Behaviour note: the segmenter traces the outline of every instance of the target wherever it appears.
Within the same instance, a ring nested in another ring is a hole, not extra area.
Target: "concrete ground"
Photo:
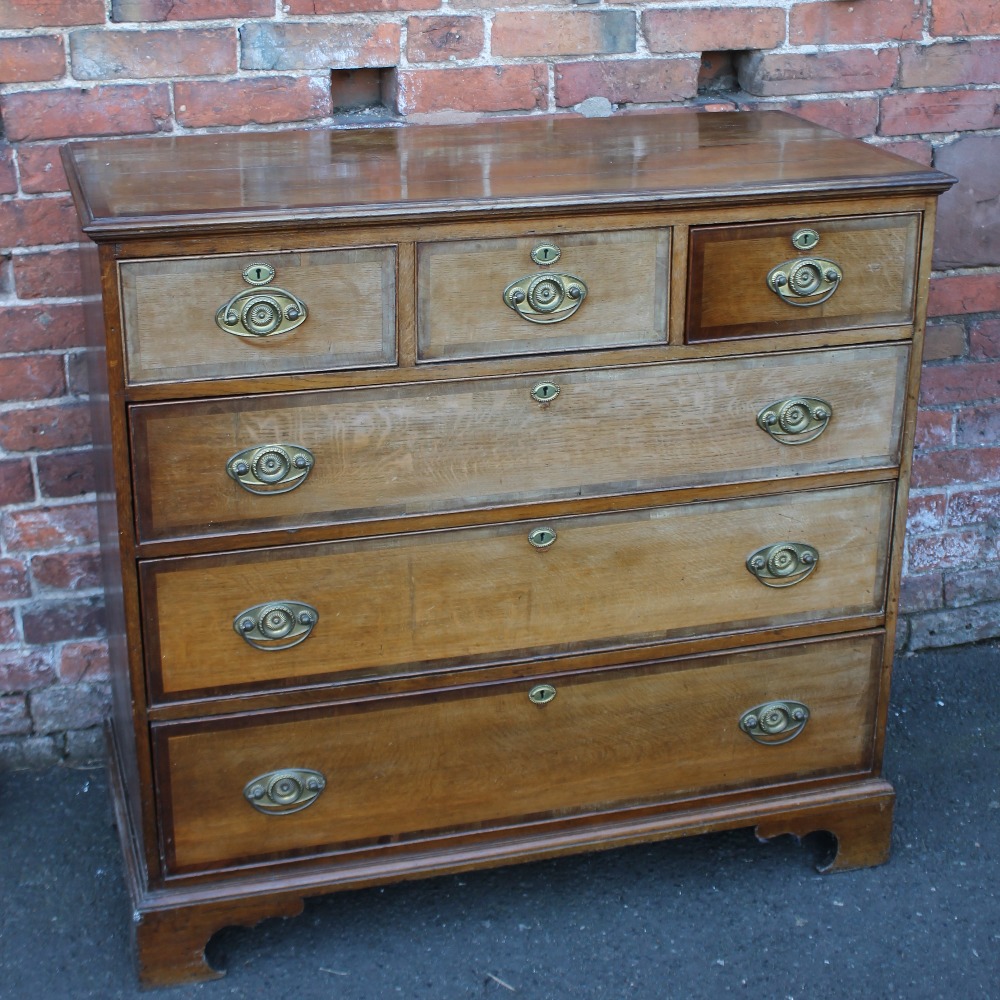
[[[902,657],[897,663],[886,772],[898,791],[893,858],[881,868],[828,876],[813,871],[811,849],[787,838],[761,845],[745,830],[314,899],[299,919],[269,921],[253,929],[226,929],[213,939],[208,954],[230,971],[223,980],[161,992],[164,997],[371,1000],[383,998],[587,998],[673,1000],[735,996],[767,1000],[842,998],[1000,998],[1000,645],[979,645]],[[129,914],[103,768],[0,775],[0,998],[132,998],[139,994],[127,945]]]

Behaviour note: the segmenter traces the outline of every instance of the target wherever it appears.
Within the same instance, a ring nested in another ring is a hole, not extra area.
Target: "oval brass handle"
[[[586,297],[588,290],[583,280],[573,275],[550,272],[525,276],[509,284],[503,292],[503,301],[524,319],[536,324],[550,324],[566,320],[576,312]]]
[[[549,703],[556,697],[556,691],[555,687],[549,684],[540,684],[531,688],[528,693],[529,700],[534,704],[539,705],[544,705]]]
[[[220,328],[238,337],[256,339],[274,336],[290,332],[304,323],[308,313],[305,304],[294,294],[282,288],[268,286],[264,288],[249,288],[235,294],[216,312],[215,321]]]
[[[326,786],[325,776],[319,771],[302,768],[283,768],[260,775],[246,784],[243,791],[244,797],[256,810],[269,815],[285,815],[300,811],[313,803]]]
[[[826,429],[833,414],[832,406],[824,400],[814,397],[798,396],[776,402],[761,410],[757,417],[757,424],[777,441],[787,445],[803,444],[814,440]]]
[[[291,648],[308,638],[318,621],[318,611],[310,605],[296,601],[273,601],[252,606],[236,616],[233,622],[234,629],[250,646],[265,651],[275,651]]]
[[[838,287],[843,277],[842,269],[833,262],[821,258],[809,257],[784,262],[771,269],[766,278],[768,287],[790,305],[804,307],[821,304],[831,297]]]
[[[528,541],[534,547],[538,549],[545,549],[553,545],[557,538],[557,533],[555,529],[547,526],[543,526],[532,529],[528,534]]]
[[[295,489],[305,481],[316,462],[312,452],[301,446],[285,443],[275,443],[255,446],[239,451],[226,462],[226,473],[248,492],[260,495],[284,493]]]
[[[819,552],[812,546],[804,543],[780,542],[759,549],[750,555],[746,562],[747,569],[763,584],[773,588],[781,588],[791,586],[804,580],[817,566],[819,559]]]
[[[809,720],[810,712],[807,706],[797,701],[779,701],[764,703],[744,712],[739,721],[740,729],[757,742],[766,745],[779,745],[788,742],[798,736]]]

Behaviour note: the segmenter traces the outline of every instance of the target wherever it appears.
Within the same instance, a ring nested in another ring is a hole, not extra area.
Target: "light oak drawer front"
[[[395,364],[395,307],[396,253],[392,246],[296,253],[268,253],[173,260],[126,261],[120,265],[128,380],[132,383],[247,376],[281,372],[318,371]],[[232,301],[228,316],[216,316]]]
[[[535,236],[503,240],[490,239],[424,244],[418,248],[418,353],[421,360],[445,360],[666,343],[670,236],[666,229],[546,236],[543,224]],[[522,279],[523,302],[515,309],[505,301],[504,290]]]
[[[544,653],[616,648],[671,638],[879,613],[883,606],[886,553],[895,488],[891,482],[759,498],[413,534],[374,539],[145,562],[140,570],[148,625],[151,686],[158,700],[335,678],[412,673],[431,668],[494,662]],[[747,569],[747,559],[759,549],[783,542],[813,545],[820,558],[806,578],[781,590],[764,585]],[[269,640],[256,645],[288,647],[260,649],[249,641],[261,633],[249,626],[273,613],[278,621],[294,619],[306,607],[317,618],[296,646]]]
[[[921,217],[915,213],[858,218],[824,219],[748,225],[697,227],[691,228],[686,338],[689,342],[789,333],[813,332],[912,323]]]
[[[881,635],[868,635],[570,676],[557,676],[318,709],[276,712],[269,718],[162,725],[154,730],[165,853],[173,873],[381,843],[412,844],[435,834],[496,829],[517,822],[661,802],[776,780],[865,771],[871,766]],[[317,797],[297,812],[268,814],[253,807],[244,792],[255,780],[290,767],[316,772]],[[806,707],[809,719],[793,738],[777,746],[755,742],[740,726],[741,716],[760,705],[792,701]],[[528,694],[544,682],[556,692],[546,704],[535,704]]]
[[[892,346],[520,377],[132,407],[140,536],[145,540],[180,538],[221,530],[254,530],[602,495],[896,465],[909,348]],[[833,412],[826,428],[807,443],[793,445],[774,438],[757,423],[761,411],[775,404],[775,430],[782,404],[800,397],[819,399]],[[252,492],[229,473],[238,454],[248,470],[271,446],[282,448],[295,486],[287,492]],[[307,449],[311,466],[295,471],[290,446]],[[550,385],[559,393],[549,402],[537,402],[530,393],[538,386]]]

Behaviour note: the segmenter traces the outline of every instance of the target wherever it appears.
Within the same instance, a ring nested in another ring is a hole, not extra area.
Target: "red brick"
[[[932,7],[932,32],[935,36],[960,35],[993,35],[1000,34],[1000,0],[977,0],[971,3],[967,0],[934,0]]]
[[[103,600],[99,597],[45,601],[39,601],[22,609],[21,616],[25,642],[29,645],[44,645],[55,642],[97,637],[103,633],[105,626]]]
[[[400,112],[404,114],[426,114],[448,110],[474,112],[529,110],[545,106],[547,86],[547,71],[544,65],[527,64],[523,65],[399,71],[398,76],[398,99]]]
[[[90,443],[90,426],[88,409],[85,404],[71,403],[69,404],[44,406],[0,412],[0,446],[9,451],[29,451],[78,446]]]
[[[1000,361],[980,362],[930,366],[923,370],[920,397],[921,405],[941,406],[949,404],[991,401],[1000,395]]]
[[[972,324],[970,331],[970,353],[973,358],[1000,358],[1000,317],[988,317]]]
[[[939,269],[996,265],[1000,263],[1000,214],[996,207],[1000,202],[1000,172],[996,169],[1000,156],[1000,135],[964,135],[937,150],[934,163],[937,168],[958,178],[958,182],[940,197],[934,253],[934,266]]]
[[[22,190],[29,194],[37,194],[68,191],[68,184],[59,153],[59,145],[34,145],[19,147],[17,155]]]
[[[12,148],[0,140],[0,195],[13,194],[17,192],[17,179],[14,164],[14,152]]]
[[[893,140],[889,140],[878,143],[879,148],[927,166],[932,165],[933,153],[933,144],[926,140]]]
[[[956,444],[966,446],[981,446],[1000,441],[1000,405],[994,404],[962,409],[958,411],[956,423]]]
[[[14,279],[18,295],[24,299],[57,297],[79,297],[82,293],[81,275],[78,249],[46,251],[19,255],[13,259]]]
[[[434,16],[422,17],[414,16],[407,19],[407,57],[410,62],[425,63],[476,58],[482,53],[484,38],[484,28],[482,18],[473,16]]]
[[[26,567],[22,561],[9,558],[0,558],[0,599],[7,600],[14,600],[30,596],[31,590]],[[0,678],[2,678],[2,666],[0,666]]]
[[[949,411],[928,410],[920,409],[917,415],[915,445],[916,449],[925,449],[951,446],[954,442],[953,437],[953,414]]]
[[[876,51],[864,49],[815,53],[755,52],[739,61],[739,83],[744,91],[753,95],[772,96],[883,89],[891,86],[896,76],[898,57],[896,49],[886,48]]]
[[[240,28],[241,66],[246,69],[279,71],[297,69],[363,68],[396,66],[399,62],[401,29],[396,23],[373,24],[366,21],[333,23],[325,22],[249,23]]]
[[[55,681],[56,677],[48,656],[41,651],[11,650],[0,652],[0,691],[7,693],[28,691],[51,684]]]
[[[590,97],[603,97],[615,104],[668,102],[689,99],[696,95],[700,59],[642,59],[611,61],[593,61],[559,64],[555,66],[555,93],[557,105],[561,107],[573,106]]]
[[[0,506],[29,502],[35,499],[35,493],[30,461],[24,457],[14,459],[0,459]]]
[[[37,140],[89,136],[152,133],[162,130],[170,117],[168,84],[140,85],[142,84],[99,86],[88,89],[73,88],[6,94],[0,102],[7,137],[13,141]]]
[[[110,674],[108,643],[103,640],[86,640],[66,643],[61,650],[59,664],[59,676],[64,682],[77,683],[85,681],[107,680]]]
[[[938,609],[944,606],[944,596],[943,573],[938,572],[919,575],[906,575],[901,582],[899,602],[901,610],[905,613]]]
[[[0,5],[0,29],[17,28],[30,28],[42,26],[71,26],[87,24],[102,24],[105,20],[105,0],[4,0]]]
[[[93,545],[97,539],[97,524],[96,507],[90,504],[74,504],[56,507],[41,507],[7,512],[3,526],[3,537],[7,544],[8,552],[49,550]]]
[[[1000,275],[995,271],[980,274],[935,276],[931,281],[928,304],[928,312],[930,316],[947,316],[974,313],[1000,311]]]
[[[67,356],[67,390],[70,395],[83,396],[88,394],[89,388],[89,376],[87,358],[84,352],[73,352]]]
[[[84,346],[83,314],[80,304],[64,305],[18,305],[0,309],[0,353],[21,353],[38,350],[55,350]]]
[[[630,53],[636,51],[636,27],[635,14],[629,10],[580,11],[518,12],[502,12],[495,15],[491,36],[491,50],[494,55],[508,57],[522,57],[556,55],[580,55]]]
[[[924,534],[934,532],[939,532],[945,528],[946,524],[947,495],[943,492],[926,494],[911,494],[908,500],[907,531],[913,534]]]
[[[991,39],[907,46],[901,50],[900,73],[899,85],[903,87],[934,87],[961,86],[967,84],[988,84],[1000,82],[1000,39]]]
[[[963,526],[997,520],[1000,515],[1000,487],[954,491],[948,501],[948,522],[950,526]]]
[[[0,39],[0,83],[16,83],[49,81],[61,78],[66,72],[65,52],[62,39],[56,36],[35,35]]]
[[[1000,127],[1000,104],[994,91],[953,90],[937,92],[888,94],[882,98],[882,110],[879,130],[882,135],[902,135],[984,129]]]
[[[918,39],[922,36],[925,0],[915,3],[909,0],[861,0],[853,3],[799,3],[791,7],[789,19],[789,41],[796,45],[860,43],[911,40]]]
[[[0,401],[31,400],[57,397],[62,395],[66,389],[63,359],[61,355],[42,354],[19,357],[6,358],[0,366]]]
[[[64,498],[93,492],[95,488],[93,452],[90,449],[39,455],[36,461],[40,495],[49,498]]]
[[[977,529],[967,529],[963,531],[946,532],[936,536],[913,537],[907,540],[908,558],[907,566],[910,573],[923,573],[935,570],[971,564],[978,561],[983,547],[983,538]]]
[[[994,482],[1000,480],[1000,448],[967,448],[920,453],[915,456],[913,465],[912,484],[915,488],[924,488]]]
[[[28,734],[32,729],[32,723],[27,710],[27,704],[24,696],[0,696],[0,735],[4,736]]]
[[[78,80],[173,78],[202,75],[217,75],[233,73],[237,67],[236,33],[232,28],[205,29],[119,30],[96,29],[72,31],[69,37],[72,74]]]
[[[179,20],[215,19],[274,16],[274,0],[112,0],[111,17],[112,22],[158,22]]]
[[[718,6],[688,10],[653,10],[642,13],[642,28],[649,50],[656,53],[685,53],[729,50],[770,49],[781,44],[785,38],[785,11],[777,7],[746,7],[734,8]]]
[[[268,77],[227,81],[180,81],[175,84],[175,112],[178,122],[188,127],[200,127],[225,125],[268,124],[311,120],[329,115],[330,97],[328,81],[319,79],[284,77]]]
[[[100,558],[97,552],[87,552],[73,551],[37,556],[31,559],[32,578],[38,586],[49,589],[70,591],[95,589],[101,585]]]
[[[923,352],[923,361],[943,360],[963,357],[967,354],[965,328],[959,323],[937,323],[927,326]]]
[[[69,197],[45,197],[0,202],[0,247],[20,247],[75,242],[83,239],[73,204]]]
[[[875,133],[878,120],[878,99],[874,97],[840,99],[821,99],[805,101],[788,100],[778,103],[770,103],[755,105],[762,108],[772,108],[786,110],[800,117],[833,130],[844,135],[856,138],[867,138]],[[749,106],[755,106],[754,102],[750,102]]]
[[[321,15],[356,12],[391,11],[405,11],[435,9],[441,7],[441,0],[285,0],[283,5],[287,13],[293,15]]]
[[[9,643],[18,642],[19,638],[16,621],[13,612],[10,608],[6,608],[0,607],[0,643]]]

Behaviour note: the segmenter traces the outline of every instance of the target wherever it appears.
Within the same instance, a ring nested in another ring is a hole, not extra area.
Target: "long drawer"
[[[131,421],[140,537],[152,541],[221,531],[245,531],[641,491],[894,465],[897,461],[909,347],[892,346],[512,377],[132,407]],[[812,420],[799,403],[827,410],[826,421]],[[772,412],[771,433],[758,417]]]
[[[793,778],[797,780],[863,771],[871,766],[882,635],[864,634],[853,637],[628,668],[504,683],[233,719],[164,724],[153,728],[162,840],[168,871],[173,874],[378,844],[406,845],[438,835],[474,829],[480,837],[515,822],[662,802]]]
[[[320,682],[325,679],[396,675],[459,664],[465,666],[548,653],[617,648],[665,639],[881,612],[895,484],[879,483],[865,486],[385,537],[141,563],[142,598],[147,620],[149,684],[155,701],[245,689]],[[798,582],[780,589],[760,581],[747,566],[754,553],[780,543],[811,545],[815,554],[803,576],[772,577],[769,584]]]

